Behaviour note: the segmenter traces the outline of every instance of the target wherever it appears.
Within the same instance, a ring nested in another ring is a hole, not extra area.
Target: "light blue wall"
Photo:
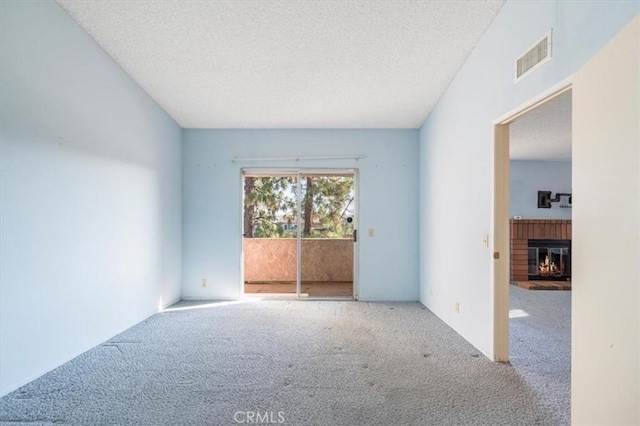
[[[640,2],[583,1],[508,1],[458,73],[420,130],[420,289],[422,302],[487,356],[493,357],[493,295],[490,277],[491,249],[482,246],[483,235],[490,234],[492,217],[493,121],[575,72],[640,11]],[[547,32],[553,27],[553,59],[519,83],[514,83],[514,60]],[[460,314],[454,308],[456,300],[460,303]]]
[[[144,319],[163,305],[179,298],[181,273],[181,129],[161,110],[54,1],[1,1],[0,160],[1,177],[0,250],[0,394],[7,393]]]
[[[241,167],[310,167],[359,168],[360,214],[360,299],[365,300],[418,300],[418,200],[418,130],[183,130],[183,296],[190,298],[237,298],[241,293]],[[261,157],[331,155],[355,155],[367,155],[363,160],[302,161],[278,162],[274,161],[233,163],[232,157]],[[365,235],[368,228],[375,228],[374,238]],[[208,279],[208,287],[202,288],[200,284],[203,278]]]
[[[510,217],[517,215],[525,219],[571,219],[571,208],[561,208],[559,204],[567,204],[566,198],[560,203],[552,203],[552,208],[537,208],[537,191],[552,191],[552,197],[557,193],[572,193],[571,176],[572,170],[570,161],[510,161]]]

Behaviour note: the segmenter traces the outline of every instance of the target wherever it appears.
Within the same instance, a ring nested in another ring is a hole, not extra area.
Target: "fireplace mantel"
[[[512,281],[528,281],[528,240],[571,240],[571,220],[524,219],[511,219],[510,224],[511,278]]]

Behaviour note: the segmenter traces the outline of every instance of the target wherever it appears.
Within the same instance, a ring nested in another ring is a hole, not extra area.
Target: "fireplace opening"
[[[571,240],[528,240],[528,274],[529,280],[567,280],[571,278]]]

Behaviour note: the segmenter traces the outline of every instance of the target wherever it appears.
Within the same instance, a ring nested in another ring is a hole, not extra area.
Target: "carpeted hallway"
[[[419,303],[383,303],[308,301],[180,302],[0,400],[0,421],[12,424],[135,425],[223,425],[249,423],[249,419],[299,425],[556,425],[569,423],[569,349],[566,332],[570,322],[570,306],[562,292],[530,292],[512,287],[512,306],[530,315],[512,319],[512,365],[492,363]],[[549,321],[553,309],[564,312]]]

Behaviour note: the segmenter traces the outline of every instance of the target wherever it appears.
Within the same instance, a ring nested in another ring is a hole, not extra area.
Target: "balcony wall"
[[[244,281],[249,282],[296,281],[296,238],[244,238]],[[353,239],[302,239],[302,281],[339,282],[353,282]]]

